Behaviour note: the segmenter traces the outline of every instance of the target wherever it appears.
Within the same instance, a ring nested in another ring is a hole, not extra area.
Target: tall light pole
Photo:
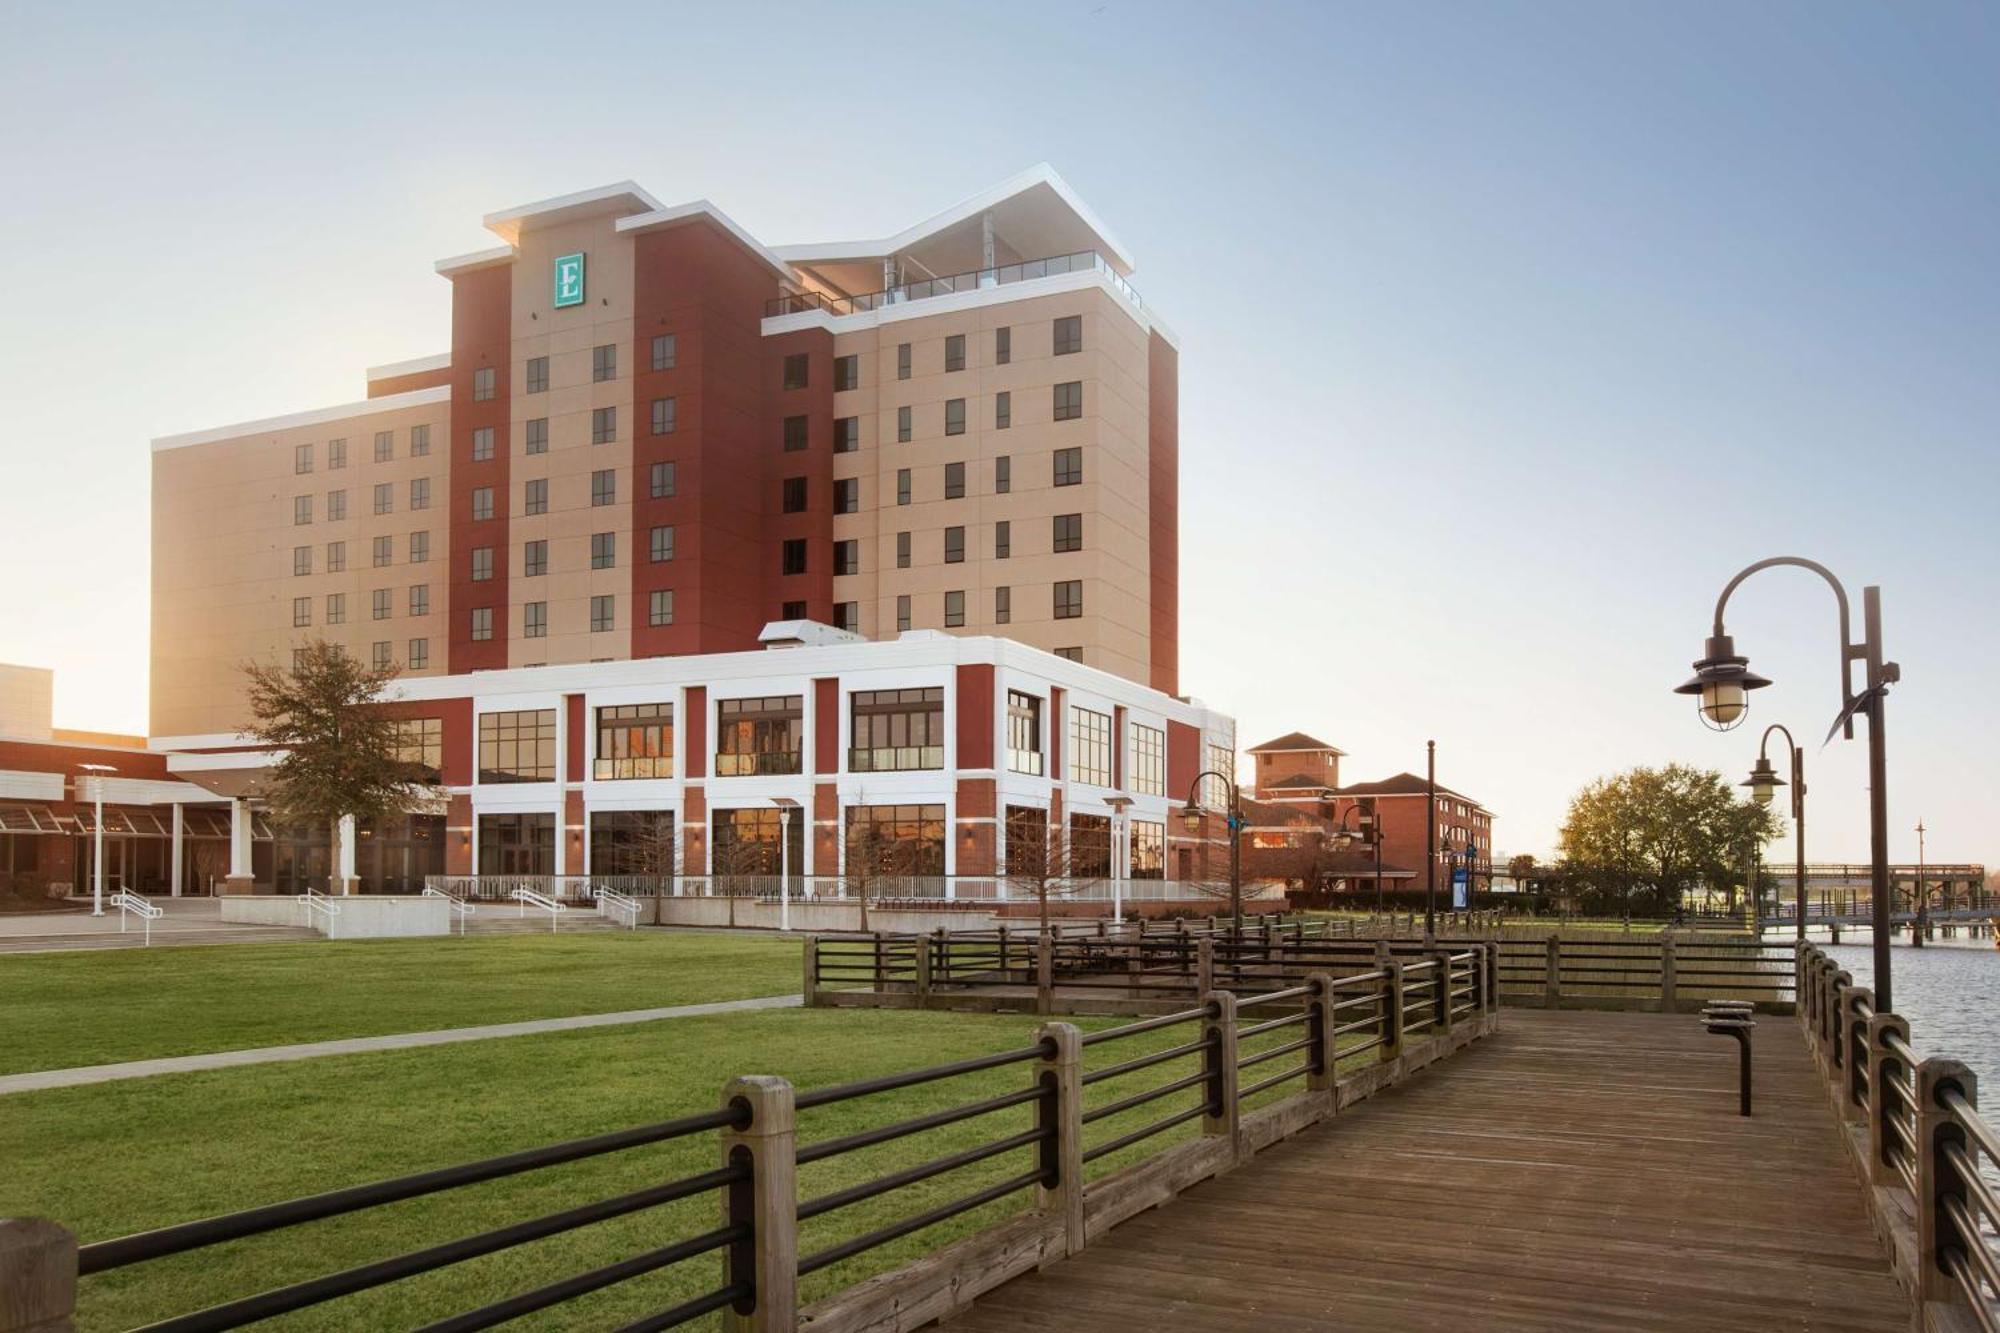
[[[1791,812],[1795,836],[1795,887],[1796,939],[1802,942],[1806,935],[1807,898],[1805,862],[1805,801],[1806,785],[1803,773],[1803,752],[1787,728],[1775,722],[1767,727],[1760,742],[1759,756],[1748,779],[1742,785],[1750,787],[1753,798],[1759,805],[1768,806],[1772,802],[1776,787],[1788,784],[1774,772],[1767,756],[1768,742],[1774,732],[1783,732],[1790,755]]]
[[[1888,687],[1901,679],[1899,665],[1883,658],[1879,586],[1863,588],[1863,634],[1858,642],[1852,637],[1849,603],[1845,588],[1827,567],[1802,557],[1782,556],[1758,561],[1739,572],[1724,587],[1716,603],[1711,631],[1701,658],[1694,662],[1695,676],[1675,688],[1675,692],[1698,696],[1701,717],[1713,728],[1727,731],[1740,723],[1748,708],[1747,692],[1768,685],[1770,681],[1750,671],[1725,630],[1724,617],[1729,597],[1747,578],[1763,570],[1781,566],[1803,568],[1820,576],[1834,592],[1838,611],[1841,709],[1827,738],[1837,731],[1852,739],[1854,716],[1864,713],[1868,721],[1874,996],[1877,1013],[1893,1012],[1891,981],[1891,886],[1889,873],[1884,708]],[[1864,668],[1862,689],[1854,690],[1853,667],[1858,661]]]
[[[1129,809],[1134,803],[1132,798],[1124,795],[1112,795],[1104,798],[1106,804],[1111,810],[1111,829],[1110,866],[1113,894],[1113,925],[1122,924],[1122,883],[1130,861],[1129,836]]]
[[[773,797],[773,804],[778,807],[780,815],[781,874],[780,897],[780,932],[789,932],[789,833],[792,811],[802,808],[796,799],[785,797]]]
[[[113,766],[93,763],[79,764],[79,768],[92,774],[91,784],[94,798],[93,873],[93,916],[104,916],[103,902],[105,885],[104,853],[103,775],[118,771]]]
[[[1376,826],[1372,809],[1361,805],[1358,799],[1343,812],[1334,833],[1334,840],[1343,847],[1350,846],[1357,841],[1367,842],[1371,847],[1376,895],[1376,914],[1381,914],[1380,831]],[[1349,816],[1360,815],[1357,828],[1350,829],[1347,823]]]
[[[1224,782],[1228,795],[1227,824],[1230,836],[1230,893],[1233,929],[1240,938],[1242,928],[1241,873],[1241,831],[1244,823],[1240,803],[1240,787],[1232,776],[1213,770],[1204,770],[1196,775],[1190,786],[1188,802],[1182,813],[1185,829],[1196,834],[1201,831],[1204,814],[1199,801],[1199,787],[1203,778],[1214,777]]]
[[[1435,898],[1437,858],[1436,842],[1437,830],[1437,798],[1435,764],[1435,740],[1427,740],[1427,772],[1426,869],[1425,912],[1426,923],[1425,938],[1427,944],[1433,942],[1435,937]]]
[[[1919,854],[1916,881],[1915,908],[1912,925],[1912,946],[1924,947],[1928,911],[1929,895],[1925,877],[1925,842],[1926,828],[1921,818],[1915,828],[1919,841]]]

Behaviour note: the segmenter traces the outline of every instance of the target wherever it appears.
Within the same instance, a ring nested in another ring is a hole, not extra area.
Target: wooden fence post
[[[1551,1009],[1559,1008],[1561,1003],[1561,943],[1559,934],[1551,934],[1546,940],[1544,1007]]]
[[[1907,1045],[1909,1040],[1909,1026],[1906,1020],[1894,1014],[1879,1014],[1870,1020],[1867,1028],[1869,1083],[1867,1115],[1868,1151],[1868,1178],[1871,1184],[1885,1186],[1898,1183],[1900,1178],[1889,1155],[1898,1141],[1888,1119],[1894,1112],[1894,1104],[1888,1095],[1892,1078],[1900,1079],[1915,1072],[1902,1069],[1903,1061],[1889,1050],[1887,1038],[1892,1033]]]
[[[1677,1012],[1677,943],[1670,930],[1661,932],[1661,1012],[1670,1014]]]
[[[802,1001],[804,1007],[818,1007],[818,936],[809,934],[804,937],[803,948]]]
[[[1454,986],[1452,955],[1449,949],[1440,949],[1432,956],[1435,963],[1433,995],[1434,1005],[1434,1032],[1437,1036],[1449,1037],[1452,1027],[1453,990]]]
[[[71,1333],[77,1282],[77,1240],[70,1231],[44,1218],[0,1218],[0,1333]]]
[[[797,1320],[797,1205],[794,1090],[787,1080],[770,1076],[739,1076],[723,1087],[723,1106],[744,1103],[750,1110],[750,1123],[742,1129],[726,1128],[721,1133],[722,1164],[749,1166],[751,1178],[723,1190],[724,1224],[748,1223],[752,1234],[723,1248],[723,1283],[752,1282],[752,1297],[724,1309],[721,1327],[732,1333],[794,1333]]]
[[[1233,993],[1226,991],[1210,991],[1201,996],[1208,1013],[1203,1022],[1205,1089],[1208,1100],[1202,1120],[1202,1133],[1210,1137],[1229,1136],[1231,1163],[1240,1156],[1238,1089],[1238,1046],[1236,1016],[1237,1002]]]
[[[1965,1206],[1965,1183],[1943,1153],[1946,1143],[1965,1151],[1966,1137],[1963,1127],[1938,1103],[1939,1088],[1954,1085],[1976,1106],[1976,1074],[1961,1062],[1940,1058],[1921,1060],[1914,1073],[1917,1116],[1916,1204],[1918,1295],[1921,1301],[1963,1305],[1965,1297],[1954,1276],[1942,1264],[1943,1253],[1954,1248],[1966,1249],[1983,1244],[1979,1237],[1962,1237],[1944,1207],[1947,1199]]]
[[[999,962],[999,978],[1002,985],[1009,983],[1008,971],[1010,960],[1010,947],[1008,927],[1003,923],[997,927]]]
[[[1854,1120],[1865,1115],[1868,1102],[1868,1087],[1874,1068],[1867,1060],[1868,1051],[1866,1021],[1859,1014],[1863,1004],[1873,1013],[1873,991],[1868,988],[1853,988],[1848,994],[1843,1036],[1843,1048],[1846,1067],[1846,1077],[1840,1096],[1842,1120]]]
[[[1035,970],[1037,997],[1037,1012],[1045,1015],[1051,1013],[1053,1008],[1053,947],[1050,932],[1044,931],[1037,936],[1035,956]]]
[[[1196,965],[1197,993],[1204,996],[1215,990],[1215,973],[1212,937],[1204,936],[1197,940],[1196,951]]]
[[[1486,963],[1484,1005],[1484,1009],[1490,1014],[1497,1015],[1500,1004],[1498,988],[1500,972],[1500,947],[1497,940],[1491,940],[1484,945]]]
[[[914,983],[916,1007],[920,1009],[928,1007],[932,981],[932,945],[929,937],[919,934],[912,939],[915,952],[915,979]]]
[[[1383,977],[1382,985],[1381,1032],[1383,1044],[1380,1048],[1382,1062],[1393,1062],[1401,1057],[1403,1046],[1404,1014],[1402,964],[1391,957],[1378,965]]]
[[[1063,1218],[1065,1254],[1081,1252],[1085,1244],[1084,1182],[1082,1156],[1082,1058],[1080,1029],[1066,1022],[1043,1023],[1037,1030],[1037,1040],[1054,1042],[1054,1051],[1039,1064],[1038,1081],[1044,1094],[1038,1105],[1038,1127],[1051,1134],[1040,1142],[1040,1162],[1046,1176],[1037,1189],[1037,1207],[1045,1213]]]
[[[1305,1001],[1312,1013],[1308,1028],[1315,1042],[1309,1049],[1312,1065],[1308,1078],[1308,1090],[1325,1093],[1328,1099],[1327,1113],[1331,1114],[1336,1108],[1335,1086],[1338,1055],[1335,1028],[1333,977],[1329,973],[1315,972],[1307,976],[1305,983],[1313,992]]]

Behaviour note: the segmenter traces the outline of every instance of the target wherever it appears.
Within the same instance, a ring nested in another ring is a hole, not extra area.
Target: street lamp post
[[[1739,572],[1724,587],[1716,603],[1711,632],[1691,679],[1676,687],[1675,692],[1698,696],[1701,716],[1713,728],[1727,731],[1740,723],[1748,708],[1747,692],[1768,685],[1770,681],[1750,671],[1725,630],[1724,616],[1729,597],[1747,578],[1766,569],[1782,566],[1802,568],[1819,575],[1833,591],[1838,608],[1841,709],[1829,734],[1839,730],[1851,740],[1855,715],[1864,713],[1868,721],[1874,1000],[1877,1012],[1893,1012],[1890,945],[1891,919],[1884,730],[1884,706],[1888,687],[1901,679],[1899,665],[1883,659],[1879,586],[1863,588],[1863,634],[1858,642],[1852,637],[1849,601],[1844,585],[1823,565],[1801,557],[1781,556],[1758,561]],[[1853,686],[1853,666],[1858,661],[1864,666],[1863,686],[1857,693]]]
[[[1426,922],[1425,939],[1427,944],[1435,941],[1435,898],[1437,858],[1437,799],[1435,765],[1435,740],[1427,740],[1427,773],[1426,868],[1425,913]]]
[[[91,782],[94,802],[93,863],[93,916],[104,916],[103,904],[105,885],[104,853],[103,775],[117,771],[113,766],[86,762],[78,766],[93,775]]]
[[[1380,917],[1383,907],[1380,853],[1381,835],[1372,810],[1356,801],[1344,811],[1334,837],[1343,845],[1350,845],[1357,840],[1365,842],[1371,847],[1376,916]],[[1358,827],[1351,830],[1346,826],[1348,817],[1359,813]]]
[[[1122,795],[1104,797],[1106,805],[1112,810],[1111,823],[1110,871],[1112,880],[1113,908],[1112,920],[1114,925],[1122,924],[1122,883],[1129,868],[1130,852],[1129,808],[1134,804],[1132,798]]]
[[[1915,828],[1919,841],[1919,854],[1915,887],[1915,907],[1912,924],[1912,946],[1924,947],[1930,896],[1925,877],[1925,842],[1926,828],[1921,819]]]
[[[1795,835],[1795,938],[1802,942],[1806,935],[1807,897],[1805,862],[1805,803],[1806,785],[1803,774],[1803,752],[1787,728],[1775,722],[1766,728],[1760,741],[1759,756],[1747,780],[1741,785],[1749,787],[1757,804],[1767,806],[1771,804],[1778,786],[1790,785],[1791,814]],[[1791,778],[1789,783],[1778,777],[1767,756],[1768,743],[1773,732],[1783,732],[1790,755]]]
[[[1228,827],[1230,835],[1230,897],[1233,929],[1240,938],[1242,928],[1241,871],[1241,832],[1243,825],[1239,786],[1232,776],[1213,770],[1204,770],[1196,775],[1190,785],[1188,803],[1181,813],[1187,831],[1197,833],[1201,831],[1204,814],[1199,801],[1199,787],[1203,778],[1214,777],[1224,782],[1228,792]]]
[[[780,877],[780,932],[789,932],[789,868],[789,834],[792,812],[802,808],[796,799],[785,797],[773,797],[773,804],[778,807],[780,815],[781,872]]]

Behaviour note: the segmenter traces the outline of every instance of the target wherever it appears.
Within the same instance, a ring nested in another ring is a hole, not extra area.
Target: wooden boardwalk
[[[1756,1034],[1756,1116],[1736,1115],[1736,1043],[1704,1032],[1693,1016],[1507,1010],[1499,1034],[1112,1231],[1078,1255],[996,1289],[947,1323],[953,1333],[1025,1333],[1053,1329],[1290,1333],[1295,1330],[1817,1330],[1907,1330],[1912,1310],[1864,1213],[1863,1196],[1795,1019],[1763,1017]]]

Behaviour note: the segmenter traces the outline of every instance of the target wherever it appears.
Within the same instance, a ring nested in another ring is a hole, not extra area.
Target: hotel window
[[[911,344],[907,343],[898,344],[897,355],[897,380],[908,380],[911,375]]]
[[[1164,878],[1166,841],[1164,823],[1134,820],[1128,826],[1129,854],[1130,858],[1129,879],[1159,880]]]
[[[592,632],[609,632],[615,628],[615,597],[611,595],[594,595],[591,599],[591,612],[590,627]]]
[[[896,533],[896,567],[900,569],[906,569],[911,567],[911,532],[904,531]]]
[[[616,567],[616,534],[612,532],[592,533],[591,540],[591,569],[608,569]]]
[[[430,478],[415,478],[410,481],[409,492],[409,508],[414,511],[427,509],[430,501]]]
[[[670,524],[651,527],[649,535],[649,557],[651,562],[658,563],[671,562],[675,557],[675,528]]]
[[[304,443],[295,446],[294,454],[295,474],[306,474],[313,472],[313,458],[314,446],[310,443]]]
[[[549,385],[549,358],[545,356],[529,358],[526,364],[526,392],[532,394],[547,392]]]
[[[649,472],[650,497],[656,499],[673,497],[677,494],[676,479],[676,464],[670,461],[652,463]]]
[[[292,669],[295,674],[302,672],[306,669],[306,661],[307,653],[305,648],[294,648],[292,654]]]
[[[945,464],[944,475],[944,499],[962,498],[965,493],[965,465],[962,461]]]
[[[994,616],[996,624],[1007,624],[1011,622],[1011,589],[1005,585],[995,588],[995,607]]]
[[[479,783],[511,783],[554,780],[557,746],[556,710],[549,709],[483,713],[479,718],[478,779]]]
[[[385,535],[373,538],[371,545],[372,563],[374,567],[383,567],[391,565],[393,561],[393,538]]]
[[[837,418],[835,426],[833,450],[836,454],[855,452],[859,446],[859,417]]]
[[[650,345],[650,367],[654,372],[674,368],[677,363],[677,334],[660,334],[652,337]]]
[[[1002,326],[995,331],[995,365],[1008,365],[1011,360],[1011,328]]]
[[[995,494],[1006,494],[1011,492],[1011,456],[998,456],[995,460]]]
[[[809,355],[804,353],[787,354],[783,360],[782,386],[787,390],[805,389],[809,383]]]
[[[593,764],[593,779],[600,780],[672,778],[675,740],[673,709],[671,702],[600,707],[596,711],[596,742]]]
[[[378,515],[390,513],[393,509],[393,483],[380,483],[373,486],[373,512]]]
[[[899,632],[909,630],[911,626],[911,597],[906,594],[897,596],[896,608],[897,628]]]
[[[834,628],[855,633],[859,633],[859,621],[858,602],[849,601],[834,604]]]
[[[373,443],[373,451],[374,461],[379,463],[393,460],[393,431],[381,431],[375,433]]]
[[[897,505],[904,506],[911,504],[911,469],[906,468],[897,470]]]
[[[393,593],[389,588],[371,590],[371,619],[378,620],[391,618],[393,614]]]
[[[1233,747],[1210,743],[1205,746],[1204,769],[1218,775],[1226,774],[1233,777],[1236,770]],[[1220,775],[1202,779],[1200,800],[1203,807],[1218,810],[1224,809],[1228,801],[1228,787]]]
[[[833,513],[838,514],[852,514],[859,511],[859,478],[846,478],[838,480],[834,483],[834,500]]]
[[[347,514],[347,494],[344,489],[327,493],[327,517],[329,521],[343,521]]]
[[[941,877],[944,873],[946,832],[943,804],[851,805],[846,809],[845,854],[849,868],[868,866],[863,872],[879,878],[889,876]],[[792,856],[796,863],[800,855],[795,842]],[[775,845],[776,829],[772,829],[768,839]]]
[[[952,590],[944,593],[944,627],[963,627],[965,623],[965,593],[961,590]]]
[[[470,555],[470,577],[472,581],[487,581],[493,578],[493,548],[489,547],[471,548]]]
[[[546,514],[548,507],[548,483],[546,479],[528,480],[524,485],[524,515],[537,515]]]
[[[420,637],[409,639],[407,647],[407,667],[412,670],[420,670],[427,669],[429,664],[428,639]]]
[[[1011,521],[1001,520],[995,524],[994,555],[996,559],[1009,559],[1011,554]]]
[[[393,720],[391,742],[393,758],[417,769],[419,780],[437,784],[441,779],[442,755],[442,720],[437,718],[401,718]],[[410,640],[412,665],[415,665],[416,647],[423,640]]]
[[[965,434],[966,424],[966,399],[948,399],[945,405],[945,418],[944,433],[948,436]]]
[[[850,742],[848,770],[855,773],[936,770],[944,767],[944,692],[941,686],[856,692],[851,693]]]
[[[390,641],[375,641],[372,645],[372,663],[375,670],[382,671],[390,669],[393,665],[392,645]]]
[[[851,354],[834,358],[834,386],[837,391],[857,389],[859,384],[858,365],[858,355]]]
[[[650,627],[662,627],[671,626],[674,622],[675,593],[670,589],[652,590],[649,595],[648,622]]]
[[[430,449],[430,426],[421,424],[410,427],[410,457],[427,457]]]
[[[1166,793],[1165,731],[1134,722],[1130,724],[1130,758],[1131,764],[1130,789],[1137,794],[1161,796]]]
[[[1041,725],[1042,698],[1011,689],[1007,695],[1007,755],[1009,771],[1038,776],[1044,772]]]
[[[472,431],[471,462],[490,461],[495,456],[495,429],[491,427],[478,427]]]
[[[326,600],[325,621],[329,626],[343,624],[345,620],[345,598],[343,593],[328,594]]]
[[[677,398],[673,397],[655,398],[651,403],[651,433],[656,436],[674,433],[677,429]]]
[[[523,577],[538,577],[546,575],[548,542],[544,539],[527,541],[524,545]]]
[[[1078,419],[1083,415],[1083,395],[1081,382],[1068,382],[1055,385],[1053,391],[1054,405],[1053,420],[1060,421]]]
[[[1069,818],[1067,872],[1074,879],[1101,879],[1111,876],[1111,817],[1106,815],[1072,814]]]
[[[1061,355],[1081,352],[1083,345],[1081,316],[1068,316],[1055,319],[1053,327],[1053,355]]]
[[[419,584],[408,587],[408,614],[413,617],[428,615],[430,608],[428,584]]]
[[[912,408],[906,405],[898,408],[897,425],[897,442],[909,442],[912,438]]]
[[[807,615],[807,603],[801,599],[782,602],[780,619],[788,621],[805,619]]]
[[[311,599],[307,597],[293,598],[292,623],[294,627],[309,627],[311,623]]]
[[[781,573],[786,576],[807,573],[807,541],[801,537],[783,540],[781,551]]]
[[[1054,607],[1053,614],[1055,619],[1078,618],[1083,614],[1082,582],[1078,580],[1058,581],[1054,586]]]
[[[535,418],[527,421],[525,427],[525,441],[524,452],[529,455],[545,454],[548,449],[548,422],[546,418]]]
[[[473,379],[473,401],[487,401],[495,398],[496,388],[496,374],[494,369],[490,367],[475,368]]]
[[[293,576],[311,575],[312,571],[312,548],[308,546],[296,546],[293,553]]]
[[[614,442],[617,437],[617,410],[614,406],[595,408],[592,413],[591,441],[592,445]]]
[[[345,566],[345,541],[327,543],[326,564],[327,572],[332,573],[344,572]]]
[[[541,638],[547,635],[547,603],[543,601],[534,601],[523,604],[523,638]]]
[[[858,540],[848,539],[834,542],[834,575],[851,575],[859,573]]]
[[[944,541],[944,563],[963,563],[965,556],[965,528],[961,526],[953,526],[945,528]]]
[[[1054,454],[1054,475],[1053,484],[1057,487],[1082,484],[1083,479],[1082,452],[1080,446],[1056,450]]]
[[[1073,708],[1069,710],[1070,730],[1070,745],[1067,776],[1073,780],[1102,787],[1111,785],[1112,767],[1112,719],[1110,715],[1083,708]]]
[[[343,469],[346,465],[346,441],[342,439],[335,439],[328,442],[327,455],[327,464],[328,470],[334,470]]]
[[[313,521],[312,514],[312,497],[308,495],[294,497],[294,525],[308,525]]]
[[[472,519],[477,520],[491,520],[494,516],[493,488],[489,487],[480,487],[473,490],[471,496]]]
[[[950,372],[964,371],[965,367],[965,335],[948,335],[945,340],[945,371]]]
[[[807,496],[807,479],[803,476],[783,478],[781,488],[781,509],[783,513],[804,513],[808,507]]]
[[[1052,548],[1055,553],[1078,552],[1083,546],[1083,518],[1080,513],[1053,516]]]
[[[605,469],[592,472],[591,484],[591,502],[594,507],[612,505],[616,500],[616,470]]]
[[[615,380],[617,376],[617,348],[615,344],[597,345],[592,350],[592,382],[603,382]]]
[[[808,417],[801,415],[784,417],[782,424],[781,445],[782,451],[789,452],[804,451],[808,446]]]
[[[997,394],[995,400],[995,428],[1003,430],[1011,428],[1011,392],[1003,391]]]
[[[803,733],[803,697],[799,695],[724,699],[717,703],[717,741],[714,769],[717,777],[796,774],[801,771],[801,749]]]
[[[1054,655],[1065,660],[1081,664],[1084,660],[1083,649],[1079,646],[1071,646],[1069,647],[1059,647],[1053,650]]]

